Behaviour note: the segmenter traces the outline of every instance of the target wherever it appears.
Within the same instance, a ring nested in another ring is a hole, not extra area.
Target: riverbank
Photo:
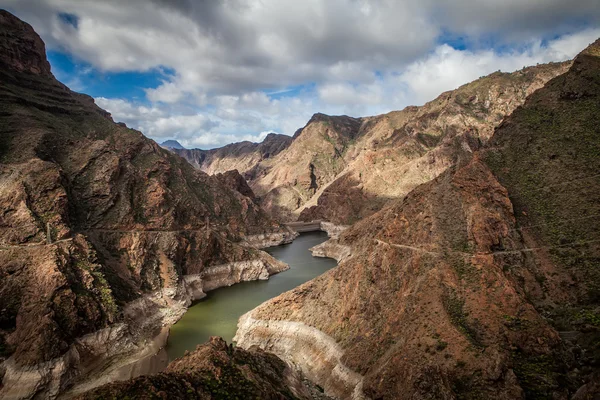
[[[261,250],[252,250],[253,259],[231,262],[206,268],[199,274],[182,276],[174,286],[168,286],[152,293],[148,293],[124,306],[122,321],[90,334],[77,338],[62,356],[39,364],[28,366],[19,366],[10,358],[2,363],[0,370],[2,381],[0,396],[5,399],[27,399],[35,395],[45,398],[67,398],[108,382],[128,379],[139,375],[157,372],[163,369],[168,361],[164,351],[170,327],[183,316],[193,302],[205,296],[207,291],[254,279],[267,279],[271,275],[285,270],[289,267]]]
[[[228,341],[232,340],[237,328],[238,318],[255,307],[284,292],[290,290],[336,266],[335,260],[314,258],[308,249],[325,241],[329,238],[325,232],[319,232],[303,233],[291,243],[265,249],[274,258],[289,265],[290,269],[281,274],[273,275],[268,281],[254,281],[237,284],[230,287],[224,287],[209,292],[203,300],[190,307],[184,316],[172,327],[167,346],[167,352],[171,360],[183,355],[185,351],[192,351],[197,345],[207,340],[211,336],[219,336]]]

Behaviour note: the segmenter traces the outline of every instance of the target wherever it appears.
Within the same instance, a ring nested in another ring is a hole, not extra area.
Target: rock
[[[50,65],[46,58],[45,47],[43,42],[30,25],[20,20],[5,10],[0,10],[0,26],[2,26],[3,37],[0,43],[0,63],[6,70],[13,70],[17,72],[24,72],[39,75],[51,76]]]
[[[267,160],[275,156],[285,149],[291,143],[292,138],[286,135],[269,133],[261,143],[252,143],[247,141],[230,144],[224,147],[210,150],[190,149],[179,149],[175,147],[171,147],[170,149],[187,160],[197,168],[211,175],[222,173],[233,170],[237,170],[244,175],[254,168],[264,160]]]
[[[267,321],[257,320],[252,317],[252,311],[239,318],[238,330],[233,340],[242,348],[248,349],[258,347],[276,355],[301,368],[302,372],[313,382],[318,382],[325,390],[325,394],[338,398],[351,399],[365,399],[362,389],[363,377],[345,366],[342,361],[343,349],[330,337],[318,330],[303,324],[291,321]]]
[[[76,397],[79,400],[103,398],[149,398],[153,397],[172,398],[195,398],[206,399],[224,396],[235,398],[281,399],[286,398],[309,399],[327,399],[315,386],[307,382],[299,372],[291,368],[275,356],[256,348],[245,350],[229,345],[221,338],[213,337],[207,343],[199,346],[193,351],[170,363],[164,372],[149,376],[139,377],[126,382],[107,385]]]

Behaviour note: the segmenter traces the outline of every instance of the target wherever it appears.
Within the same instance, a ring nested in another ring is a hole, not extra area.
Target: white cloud
[[[308,120],[313,113],[318,111],[330,114],[343,114],[359,116],[378,114],[403,108],[408,105],[420,105],[438,96],[441,92],[454,89],[461,85],[498,70],[511,72],[529,65],[570,59],[600,35],[600,29],[589,29],[576,34],[566,35],[542,46],[540,41],[531,42],[517,51],[498,53],[491,50],[472,51],[455,49],[447,45],[441,45],[425,57],[408,65],[400,71],[377,76],[372,74],[372,81],[365,83],[325,83],[295,96],[275,99],[262,92],[246,92],[239,95],[219,95],[206,98],[201,104],[209,104],[213,107],[184,108],[177,104],[170,105],[164,104],[149,106],[136,105],[124,100],[98,98],[98,104],[112,112],[115,119],[123,121],[159,141],[175,138],[187,146],[198,146],[206,148],[221,146],[233,141],[246,140],[256,141],[261,137],[252,133],[272,130],[291,135]]]
[[[461,85],[498,70],[505,72],[511,72],[527,66],[554,61],[564,61],[572,58],[584,48],[600,36],[600,28],[583,31],[572,35],[568,35],[550,42],[546,46],[542,46],[540,41],[535,41],[517,51],[498,53],[491,50],[484,50],[475,52],[457,50],[447,45],[441,45],[429,56],[410,65],[398,77],[390,79],[392,87],[406,88],[404,96],[419,105],[434,98],[444,91],[454,89]]]
[[[246,137],[257,138],[256,133],[271,130],[290,134],[303,125],[314,112],[360,116],[380,113],[431,100],[440,93],[497,70],[512,71],[527,65],[570,58],[600,35],[600,30],[594,27],[584,30],[575,22],[584,20],[591,26],[599,26],[600,10],[596,0],[456,0],[449,2],[430,0],[260,0],[197,1],[187,0],[0,0],[5,5],[34,26],[51,48],[64,50],[102,71],[144,71],[167,68],[171,71],[157,88],[145,88],[146,99],[138,103],[132,100],[98,98],[98,103],[112,112],[114,117],[158,140],[176,138],[189,145],[214,146]],[[460,39],[470,50],[458,50],[442,43],[449,38]],[[77,16],[77,27],[62,21],[58,13],[69,13]],[[500,53],[489,48],[492,42],[507,50]],[[80,87],[77,77],[66,79]]]

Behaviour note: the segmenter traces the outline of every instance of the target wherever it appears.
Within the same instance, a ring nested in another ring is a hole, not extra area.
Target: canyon
[[[600,39],[569,62],[541,64],[510,73],[496,72],[443,94],[425,105],[370,117],[315,115],[292,137],[270,133],[262,143],[242,142],[211,150],[184,149],[172,143],[163,147],[114,119],[90,97],[70,90],[53,77],[42,40],[27,23],[0,9],[0,373],[2,398],[139,398],[392,399],[591,399],[600,394],[600,116]],[[157,354],[166,344],[168,331],[193,303],[212,290],[285,272],[290,266],[261,249],[294,242],[302,225],[327,232],[330,239],[311,248],[312,256],[336,259],[338,266],[250,310],[239,319],[233,346],[215,337],[167,365]]]
[[[431,180],[459,161],[459,157],[467,157],[488,142],[496,125],[523,103],[528,96],[551,79],[565,72],[570,67],[570,62],[537,65],[511,73],[496,72],[441,95],[420,107],[413,106],[383,115],[359,118],[316,114],[290,139],[283,141],[281,135],[268,137],[262,144],[239,143],[208,151],[211,157],[199,156],[201,150],[173,150],[201,170],[215,175],[235,168],[243,175],[265,209],[273,216],[285,221],[304,220],[323,220],[340,225],[349,225],[378,211],[388,200],[401,198],[417,186]],[[268,158],[245,149],[273,148],[276,143],[278,152],[271,150]]]

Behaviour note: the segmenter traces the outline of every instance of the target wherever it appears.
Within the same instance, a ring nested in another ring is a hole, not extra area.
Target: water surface
[[[332,259],[313,257],[308,249],[327,240],[327,234],[323,232],[302,233],[293,243],[264,249],[274,257],[288,264],[291,269],[272,276],[266,281],[256,281],[239,283],[229,287],[224,287],[208,292],[206,297],[188,309],[184,316],[171,329],[166,349],[170,360],[182,356],[186,350],[194,350],[198,344],[206,342],[210,336],[220,336],[230,343],[235,334],[239,317],[264,302],[286,291],[290,290],[336,266],[336,261]]]

